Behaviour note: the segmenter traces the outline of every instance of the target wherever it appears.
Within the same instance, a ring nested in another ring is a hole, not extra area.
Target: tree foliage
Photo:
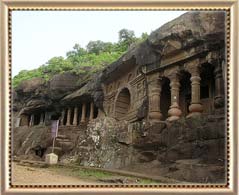
[[[36,77],[44,78],[47,81],[52,78],[53,75],[69,71],[78,74],[90,74],[95,73],[101,70],[114,61],[118,59],[121,55],[127,51],[131,44],[137,44],[147,39],[148,35],[144,33],[138,38],[135,37],[134,31],[126,29],[119,30],[119,39],[117,43],[105,42],[98,40],[94,41],[90,41],[87,45],[85,49],[78,44],[74,45],[72,50],[67,52],[65,57],[53,57],[47,62],[43,65],[36,69],[32,70],[24,70],[20,71],[18,75],[13,78],[13,87],[17,87],[21,81],[30,79]]]

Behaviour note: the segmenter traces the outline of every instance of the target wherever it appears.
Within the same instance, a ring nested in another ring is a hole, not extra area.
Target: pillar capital
[[[148,83],[150,87],[149,86],[148,92],[149,90],[149,94],[153,95],[154,94],[159,94],[161,91],[161,85],[162,77],[157,74],[155,75],[154,75],[148,79]]]
[[[180,73],[180,71],[179,66],[173,66],[175,67],[168,68],[165,70],[164,71],[163,75],[171,80],[174,80],[177,79],[175,80],[179,79]]]
[[[220,58],[221,60],[221,56],[220,51],[211,51],[210,53],[209,51],[206,57],[206,61],[211,64],[213,64],[217,63]]]
[[[163,75],[161,74],[163,73],[157,72],[156,73],[152,73],[148,75],[147,75],[146,79],[147,77],[147,83],[149,84],[153,83],[156,83],[161,80]]]
[[[200,71],[201,65],[200,59],[195,59],[191,61],[185,63],[184,66],[185,70],[189,72],[192,76],[196,76],[200,75]]]

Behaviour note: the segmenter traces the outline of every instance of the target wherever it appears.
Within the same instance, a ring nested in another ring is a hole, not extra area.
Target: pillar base
[[[178,104],[176,102],[171,106],[170,107],[170,108],[168,112],[169,116],[167,119],[167,121],[174,121],[180,119],[180,117],[182,114],[182,112],[179,108]]]
[[[170,122],[175,121],[181,118],[178,116],[171,116],[167,118],[166,121]]]
[[[157,122],[161,121],[162,117],[162,116],[161,112],[157,111],[154,111],[149,113],[149,118],[151,121],[152,122]]]
[[[203,109],[202,105],[199,103],[192,103],[189,107],[190,114],[191,113],[202,113]]]

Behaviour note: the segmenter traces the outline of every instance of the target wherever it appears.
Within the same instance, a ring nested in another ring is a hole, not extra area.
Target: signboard
[[[59,120],[52,120],[51,123],[51,132],[52,138],[56,138],[58,133],[58,130]]]

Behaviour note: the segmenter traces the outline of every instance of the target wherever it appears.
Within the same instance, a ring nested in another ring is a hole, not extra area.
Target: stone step
[[[58,134],[56,138],[57,139],[66,139],[67,138],[68,139],[66,135],[62,134]]]
[[[56,146],[61,148],[62,151],[64,151],[64,153],[73,149],[74,145],[72,142],[60,142],[56,143]]]
[[[56,138],[56,143],[63,143],[72,142],[70,139],[58,140]]]
[[[59,132],[63,132],[66,131],[70,132],[83,131],[88,127],[86,126],[87,127],[83,127],[73,128],[75,129],[69,128],[59,129]]]
[[[21,165],[22,166],[27,166],[38,167],[42,167],[40,168],[46,167],[46,163],[43,161],[38,161],[24,160],[20,160],[17,164]]]
[[[71,140],[69,139],[63,139],[65,140],[60,139],[56,139],[56,143],[62,143],[71,142]]]

